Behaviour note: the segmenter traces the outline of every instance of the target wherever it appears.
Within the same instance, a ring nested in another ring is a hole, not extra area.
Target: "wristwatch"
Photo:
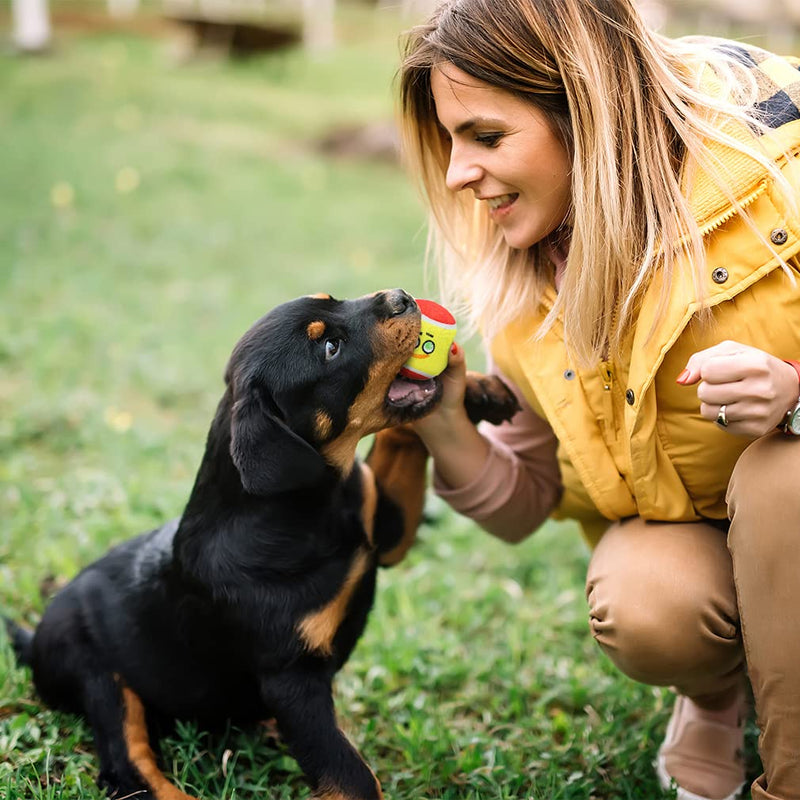
[[[799,399],[795,406],[788,411],[780,427],[783,431],[785,433],[797,436],[800,436],[800,401]]]
[[[787,412],[780,426],[784,433],[800,436],[800,398],[797,403],[791,408]],[[798,374],[798,379],[800,379],[800,362],[789,360],[785,361],[796,370]]]

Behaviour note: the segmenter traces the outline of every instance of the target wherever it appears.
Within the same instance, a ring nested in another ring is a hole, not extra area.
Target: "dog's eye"
[[[325,343],[325,353],[326,361],[329,361],[335,358],[340,352],[341,339],[328,339]]]

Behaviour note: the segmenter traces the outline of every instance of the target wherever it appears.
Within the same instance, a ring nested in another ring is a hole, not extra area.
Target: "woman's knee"
[[[736,670],[742,659],[734,587],[724,534],[708,525],[656,524],[635,520],[616,525],[603,537],[593,557],[587,578],[587,598],[590,609],[590,624],[594,637],[616,665],[631,678],[648,684],[688,686],[699,680],[697,694],[706,691],[703,680],[724,675]]]

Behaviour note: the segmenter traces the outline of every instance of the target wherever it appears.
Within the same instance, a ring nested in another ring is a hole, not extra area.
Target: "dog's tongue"
[[[435,390],[435,383],[433,379],[429,379],[421,381],[411,380],[402,376],[397,376],[389,387],[388,396],[388,400],[395,405],[400,406],[405,406],[414,405],[423,401]]]

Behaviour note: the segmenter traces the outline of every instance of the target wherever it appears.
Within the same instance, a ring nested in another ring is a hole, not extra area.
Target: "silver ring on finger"
[[[727,404],[722,404],[719,409],[716,419],[716,424],[722,428],[727,428],[729,424],[726,411],[727,411]]]

